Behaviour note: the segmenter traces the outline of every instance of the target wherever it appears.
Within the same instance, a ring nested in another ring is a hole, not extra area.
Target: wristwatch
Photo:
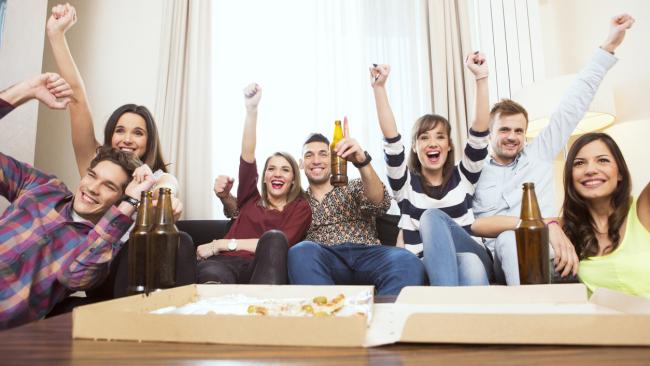
[[[238,245],[237,240],[233,238],[228,242],[227,247],[228,251],[233,251],[237,250]]]
[[[353,163],[353,164],[356,168],[360,169],[364,167],[370,163],[372,159],[368,152],[366,151],[364,151],[365,159],[363,162],[357,163]]]
[[[138,208],[140,201],[130,196],[126,195],[125,194],[122,198],[122,201],[130,204],[136,208]]]

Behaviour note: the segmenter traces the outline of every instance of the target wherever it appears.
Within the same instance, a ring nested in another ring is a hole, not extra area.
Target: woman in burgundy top
[[[198,282],[274,284],[287,284],[286,260],[288,248],[302,240],[311,222],[311,210],[301,187],[299,168],[294,158],[287,153],[277,152],[271,155],[265,162],[260,193],[256,186],[258,178],[255,156],[257,109],[261,96],[261,88],[256,84],[250,84],[244,91],[247,112],[242,140],[242,150],[239,169],[239,182],[237,198],[238,217],[224,238],[197,247],[198,269]]]

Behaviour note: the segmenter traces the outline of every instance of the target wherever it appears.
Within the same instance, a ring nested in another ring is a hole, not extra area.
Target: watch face
[[[228,250],[232,251],[236,250],[237,246],[237,242],[234,240],[230,240],[228,243],[227,248],[228,246]]]

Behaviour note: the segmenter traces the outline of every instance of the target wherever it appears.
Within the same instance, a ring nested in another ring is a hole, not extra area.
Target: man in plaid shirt
[[[141,191],[150,189],[155,184],[151,171],[132,154],[108,147],[101,147],[74,194],[57,178],[0,153],[0,192],[11,204],[0,217],[0,330],[44,317],[60,301],[72,291],[88,289],[99,283],[108,274],[108,265],[122,247],[120,238],[129,229]],[[70,93],[66,82],[55,74],[44,74],[0,92],[0,118],[25,101],[35,98],[52,108],[61,109],[66,107]]]

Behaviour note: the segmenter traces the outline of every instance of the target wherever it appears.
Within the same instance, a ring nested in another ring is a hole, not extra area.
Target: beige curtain
[[[471,51],[470,46],[470,21],[467,0],[425,0],[424,23],[428,41],[429,69],[431,96],[431,103],[434,113],[447,117],[452,125],[452,140],[454,144],[456,162],[460,159],[464,144],[467,138],[467,131],[474,115],[473,106],[474,94],[473,77],[465,72],[464,61],[465,55]]]
[[[165,2],[163,13],[162,42],[160,58],[161,65],[155,111],[161,135],[161,141],[165,159],[171,164],[168,170],[177,177],[179,184],[178,196],[184,204],[184,218],[196,219],[201,218],[208,218],[212,216],[210,199],[212,183],[211,168],[211,32],[211,21],[210,0],[175,0]]]

